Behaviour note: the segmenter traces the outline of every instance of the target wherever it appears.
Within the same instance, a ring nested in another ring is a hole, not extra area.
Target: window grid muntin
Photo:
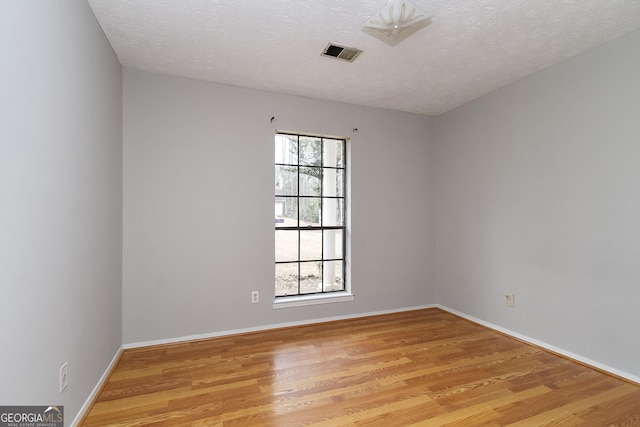
[[[295,168],[297,176],[297,195],[275,194],[275,197],[296,198],[296,204],[297,216],[296,220],[297,226],[289,226],[275,227],[275,231],[298,230],[298,235],[298,261],[275,261],[275,265],[290,264],[297,264],[297,294],[276,295],[276,298],[292,296],[320,294],[346,291],[346,285],[346,182],[347,178],[346,171],[347,160],[346,155],[346,139],[336,138],[313,137],[305,135],[279,132],[275,135],[283,135],[296,137],[297,163],[283,163],[275,162],[275,166],[286,166]],[[325,258],[324,237],[322,239],[321,249],[322,259],[304,260],[300,259],[302,241],[300,232],[305,230],[341,230],[341,249],[342,257],[336,258]],[[301,289],[301,264],[319,262],[321,266],[321,288],[319,292],[303,293]],[[300,196],[301,189],[300,184],[300,168],[315,168],[321,170],[320,180],[320,196]],[[302,227],[300,223],[300,213],[301,205],[300,200],[306,198],[320,198],[319,216],[320,214],[320,226],[309,225]],[[315,138],[320,140],[320,165],[313,165],[302,163],[300,158],[301,138]],[[331,199],[342,200],[341,225],[323,226],[324,220],[323,210],[325,199]],[[339,170],[343,171],[342,175],[341,190],[342,196],[324,196],[324,171],[328,169]],[[341,289],[325,291],[325,262],[341,261]],[[340,157],[342,166],[324,166],[324,140],[340,141],[341,150]]]

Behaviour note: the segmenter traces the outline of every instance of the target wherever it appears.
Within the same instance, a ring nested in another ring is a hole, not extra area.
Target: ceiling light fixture
[[[408,0],[389,0],[386,4],[379,12],[364,23],[364,29],[371,34],[380,38],[384,41],[391,44],[395,44],[403,40],[420,29],[431,23],[431,16],[426,12]]]

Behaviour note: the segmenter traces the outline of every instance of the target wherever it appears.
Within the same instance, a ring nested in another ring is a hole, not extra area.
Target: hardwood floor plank
[[[479,418],[485,419],[490,416],[492,421],[500,417],[500,413],[496,409],[499,407],[515,402],[520,402],[532,397],[551,392],[551,390],[543,386],[538,387],[505,396],[501,396],[489,401],[463,407],[456,410],[450,411],[445,414],[430,418],[428,422],[435,426],[441,426],[449,424],[461,425],[466,422],[466,425],[481,425],[476,423]],[[414,425],[420,425],[419,422]]]
[[[595,396],[617,385],[612,383],[611,379],[600,376],[597,376],[572,386],[563,388],[561,393],[553,393],[528,400],[525,404],[519,405],[515,405],[509,408],[501,408],[500,412],[502,415],[500,421],[507,424],[514,422],[523,418],[534,418],[536,415],[555,408],[565,408],[571,403],[589,396]]]
[[[636,389],[637,387],[627,384],[621,384],[620,386],[596,394],[585,398],[579,398],[554,409],[544,411],[514,423],[506,424],[513,427],[537,425],[549,425],[565,418],[575,416],[578,411],[583,411],[590,408],[592,409],[603,403],[623,398],[630,393],[631,389]],[[610,420],[609,423],[614,424]]]
[[[105,426],[311,426],[435,426],[640,425],[640,387],[508,337],[438,309],[426,309],[407,312],[243,334],[190,342],[126,350],[81,425],[86,427]]]
[[[640,415],[637,411],[638,400],[640,402],[640,390],[636,390],[621,398],[611,401],[598,403],[595,407],[591,407],[577,413],[576,415],[587,420],[594,425],[606,425],[610,421],[609,414],[613,413],[617,414],[617,419],[615,425],[620,426],[636,426],[640,425]]]

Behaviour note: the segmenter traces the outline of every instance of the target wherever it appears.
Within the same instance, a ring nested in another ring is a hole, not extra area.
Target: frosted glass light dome
[[[381,10],[364,23],[365,30],[387,42],[394,44],[404,39],[430,23],[431,16],[426,12],[408,0],[389,0]]]

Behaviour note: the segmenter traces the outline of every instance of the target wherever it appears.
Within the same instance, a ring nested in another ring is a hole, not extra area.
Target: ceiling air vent
[[[322,53],[323,56],[328,56],[344,60],[349,62],[353,62],[362,51],[358,49],[350,47],[341,46],[333,43],[329,43],[325,48]]]

